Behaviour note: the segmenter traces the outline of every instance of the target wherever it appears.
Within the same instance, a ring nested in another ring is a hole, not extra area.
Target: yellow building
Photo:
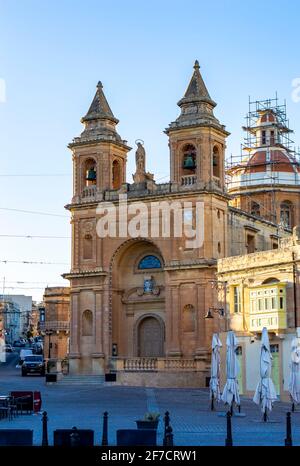
[[[255,389],[259,376],[259,359],[261,331],[263,327],[268,328],[273,359],[273,378],[278,393],[284,399],[288,399],[288,389],[291,339],[298,335],[300,324],[300,290],[299,277],[300,255],[300,229],[295,226],[292,237],[280,240],[279,249],[222,259],[218,263],[218,279],[226,286],[227,294],[227,306],[226,311],[229,318],[229,327],[236,332],[240,346],[239,353],[241,368],[241,386],[244,393],[251,394]]]

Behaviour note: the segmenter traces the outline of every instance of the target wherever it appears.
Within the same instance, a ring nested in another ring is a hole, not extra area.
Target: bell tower
[[[183,98],[178,102],[181,112],[178,118],[168,126],[165,132],[169,137],[170,155],[170,164],[171,182],[178,184],[179,186],[211,189],[215,187],[224,191],[224,168],[225,138],[230,134],[225,130],[225,126],[221,124],[214,115],[213,110],[216,104],[211,98],[201,75],[198,61],[196,60],[194,66],[194,70],[193,74]]]
[[[116,127],[119,121],[113,114],[104,94],[102,83],[98,82],[96,93],[87,113],[81,120],[84,125],[84,129],[80,136],[73,139],[69,146],[73,153],[74,175],[73,198],[72,203],[86,202],[90,197],[101,201],[104,190],[118,190],[126,180],[126,170],[127,152],[132,149],[127,146],[127,141],[123,140],[117,132]]]

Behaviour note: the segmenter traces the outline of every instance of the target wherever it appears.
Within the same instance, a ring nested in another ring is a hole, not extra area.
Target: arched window
[[[215,146],[213,149],[213,155],[212,159],[213,169],[213,176],[219,178],[220,178],[220,156],[218,147]]]
[[[121,166],[118,160],[114,160],[112,166],[112,183],[113,189],[119,189],[121,185]]]
[[[251,206],[251,215],[260,216],[260,205],[256,202],[252,201]]]
[[[93,334],[93,313],[89,310],[85,310],[82,315],[82,335],[85,336],[92,336]]]
[[[84,171],[83,169],[84,177],[84,185],[87,186],[96,185],[97,180],[97,176],[96,163],[94,159],[87,159],[84,163]]]
[[[291,228],[292,226],[292,203],[289,201],[284,201],[280,206],[280,222],[283,226],[287,228]]]
[[[162,266],[161,262],[158,257],[157,257],[153,255],[146,255],[148,256],[144,256],[140,261],[138,265],[138,269],[140,270],[151,269],[158,269],[162,268]]]
[[[183,148],[183,158],[182,167],[186,172],[188,174],[194,173],[196,168],[196,150],[193,144],[186,144]]]

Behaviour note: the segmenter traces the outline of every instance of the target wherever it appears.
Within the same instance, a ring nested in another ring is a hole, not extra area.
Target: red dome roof
[[[250,158],[247,164],[246,172],[251,173],[261,172],[265,172],[268,166],[272,163],[273,171],[280,172],[295,172],[293,164],[287,154],[280,150],[271,150],[270,159],[271,160],[267,160],[267,151],[259,151],[254,153]],[[297,170],[299,170],[299,166],[297,164]]]

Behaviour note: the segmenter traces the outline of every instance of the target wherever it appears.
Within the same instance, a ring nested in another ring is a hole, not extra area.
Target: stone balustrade
[[[70,323],[67,321],[47,321],[45,322],[41,322],[39,326],[40,330],[43,331],[49,330],[58,331],[69,331],[70,329]]]
[[[198,367],[197,366],[197,361],[193,359],[169,358],[149,358],[143,357],[141,358],[118,358],[116,368],[117,366],[117,371],[136,372],[148,372],[153,371],[157,372],[164,371],[196,371]]]
[[[181,177],[181,185],[185,187],[193,186],[197,181],[197,176],[195,175],[186,175]]]

